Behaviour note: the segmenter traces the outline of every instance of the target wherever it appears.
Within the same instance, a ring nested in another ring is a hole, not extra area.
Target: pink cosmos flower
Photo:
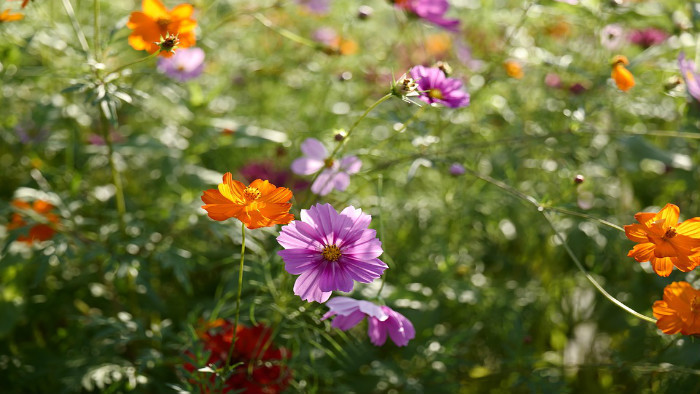
[[[362,163],[360,159],[355,156],[347,156],[341,159],[339,162],[329,158],[328,152],[322,143],[318,140],[314,138],[308,138],[301,145],[301,149],[305,156],[297,159],[292,162],[291,168],[294,173],[301,175],[310,175],[322,170],[322,171],[311,186],[311,191],[316,194],[323,196],[328,194],[334,189],[345,191],[351,181],[349,175],[357,173],[361,169]]]
[[[454,176],[458,176],[463,175],[467,172],[464,166],[459,163],[454,163],[450,166],[449,170],[450,174]]]
[[[610,50],[614,50],[620,47],[622,44],[624,36],[624,30],[622,26],[618,24],[611,24],[604,26],[600,33],[601,44]]]
[[[448,11],[449,5],[448,0],[394,0],[394,5],[398,8],[402,9],[422,19],[448,30],[458,32],[460,21],[456,19],[445,19],[444,14]]]
[[[401,314],[386,306],[379,306],[367,301],[357,300],[346,297],[335,297],[327,303],[330,309],[322,318],[322,321],[332,316],[336,316],[332,322],[332,327],[346,331],[355,326],[363,320],[366,315],[368,319],[368,334],[372,343],[376,346],[382,346],[386,341],[388,335],[397,346],[406,346],[410,340],[415,337],[415,330],[411,322]]]
[[[418,85],[418,90],[421,94],[420,99],[428,104],[439,103],[449,107],[455,108],[468,106],[470,101],[470,95],[463,88],[462,82],[457,79],[446,77],[444,73],[441,69],[434,67],[429,67],[420,66],[414,66],[411,70],[411,76]]]
[[[368,228],[371,216],[351,206],[339,213],[329,204],[317,204],[308,210],[301,210],[300,219],[283,226],[277,240],[284,249],[278,252],[285,263],[285,270],[292,275],[299,275],[293,289],[295,295],[299,295],[304,300],[323,303],[328,300],[332,291],[352,292],[355,280],[362,283],[370,283],[375,279],[379,278],[388,266],[378,258],[383,252],[380,241],[376,237],[376,231]]]
[[[695,71],[695,63],[691,60],[685,58],[685,54],[681,52],[678,58],[679,68],[682,76],[686,84],[689,94],[696,99],[700,101],[700,76]]]
[[[158,61],[158,70],[172,78],[176,79],[182,82],[196,78],[203,72],[205,53],[201,48],[192,47],[179,49],[169,58],[160,57]]]

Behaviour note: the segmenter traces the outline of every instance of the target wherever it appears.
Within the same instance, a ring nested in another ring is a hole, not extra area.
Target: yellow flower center
[[[694,83],[695,81],[695,76],[689,71],[687,71],[686,74],[686,78],[689,82]]]
[[[327,245],[322,251],[323,258],[330,262],[334,262],[338,260],[340,258],[341,254],[340,249],[335,245]]]
[[[434,88],[432,90],[431,88],[428,92],[429,97],[442,100],[444,97],[442,91],[438,89]]]
[[[663,237],[664,241],[665,240],[675,237],[677,234],[677,232],[675,228],[673,227],[669,227],[666,231]]]
[[[167,18],[160,18],[157,20],[157,24],[158,24],[160,28],[164,29],[172,22],[171,19]]]
[[[692,301],[691,299],[690,309],[692,313],[700,313],[700,297],[696,296],[693,296]]]
[[[258,188],[253,187],[248,187],[244,190],[243,194],[247,202],[248,201],[254,201],[261,197],[261,193]]]
[[[332,168],[333,164],[334,164],[334,160],[331,158],[326,158],[324,161],[324,166],[327,168]]]

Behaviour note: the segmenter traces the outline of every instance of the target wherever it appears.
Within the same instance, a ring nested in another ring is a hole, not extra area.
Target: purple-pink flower
[[[624,36],[624,30],[622,26],[618,24],[611,24],[604,26],[600,33],[601,44],[607,48],[613,50],[619,48],[622,44]]]
[[[376,231],[368,228],[371,216],[351,206],[339,213],[329,204],[316,204],[308,210],[301,210],[301,220],[296,220],[282,227],[281,232],[277,239],[279,243],[285,249],[278,252],[285,263],[285,270],[292,275],[299,275],[293,289],[295,294],[308,301],[326,302],[333,291],[351,292],[355,281],[367,284],[380,277],[388,266],[378,258],[383,252],[380,241],[376,237]]]
[[[346,297],[335,297],[327,302],[330,309],[322,318],[324,320],[335,315],[335,317],[330,326],[346,331],[359,323],[367,316],[368,320],[368,334],[372,343],[376,346],[382,346],[386,341],[388,335],[397,346],[406,346],[410,340],[415,337],[415,330],[412,324],[406,317],[386,306],[379,306],[367,301],[357,300]]]
[[[204,51],[200,48],[194,47],[190,48],[177,49],[172,56],[168,58],[160,57],[158,61],[158,70],[172,78],[176,79],[182,82],[196,78],[202,73],[204,66],[204,60],[205,56]]]
[[[636,30],[629,34],[628,40],[633,43],[642,47],[645,48],[660,44],[666,40],[669,35],[665,31],[655,28],[648,28],[644,29]]]
[[[681,52],[678,58],[679,68],[682,76],[686,84],[689,94],[697,100],[700,101],[700,81],[698,80],[700,76],[695,70],[695,63],[691,60],[685,58],[685,54]]]
[[[327,14],[330,10],[330,0],[296,0],[296,4],[297,3],[303,6],[310,12],[315,14],[322,15]]]
[[[329,158],[329,154],[325,147],[319,140],[312,138],[308,138],[301,145],[301,149],[305,156],[293,161],[291,167],[293,172],[300,175],[310,175],[322,170],[322,171],[311,186],[311,191],[316,194],[323,196],[328,194],[334,189],[344,191],[348,186],[350,182],[349,175],[357,173],[361,169],[362,163],[360,159],[355,156],[347,156],[338,161]]]
[[[418,17],[443,28],[455,32],[459,30],[460,21],[456,19],[445,19],[444,14],[449,10],[449,4],[447,0],[395,0],[394,2],[395,6],[417,16]]]
[[[450,174],[454,176],[458,176],[463,175],[467,172],[464,166],[459,163],[454,163],[450,166],[449,170]]]
[[[437,103],[442,104],[448,107],[456,108],[468,106],[470,102],[470,96],[463,88],[462,82],[457,79],[446,77],[444,73],[440,68],[419,66],[412,67],[411,72],[412,77],[418,85],[418,90],[420,93],[420,99],[428,104]]]

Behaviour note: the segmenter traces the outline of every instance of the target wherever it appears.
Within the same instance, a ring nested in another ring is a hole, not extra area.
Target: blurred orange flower
[[[130,45],[137,50],[145,50],[151,53],[159,52],[160,47],[157,43],[169,35],[177,36],[179,40],[178,48],[185,48],[193,46],[196,40],[194,31],[197,23],[192,17],[194,10],[192,5],[184,3],[177,6],[170,11],[158,0],[142,0],[142,6],[143,12],[132,12],[126,26],[133,30],[128,40]],[[163,51],[158,55],[165,57],[171,57],[173,52]]]
[[[634,217],[640,223],[624,226],[625,233],[630,240],[638,243],[633,249],[629,251],[628,256],[633,257],[639,262],[650,261],[655,272],[661,276],[669,276],[674,266],[684,272],[690,271],[700,264],[700,218],[696,217],[678,224],[679,208],[672,204],[668,204],[657,213],[639,212]]]
[[[433,34],[427,37],[425,41],[425,48],[427,52],[430,56],[437,57],[441,57],[445,56],[450,49],[452,45],[452,41],[450,36],[446,33],[439,33],[437,34]]]
[[[42,223],[36,224],[29,229],[28,235],[20,235],[17,239],[17,241],[31,244],[36,241],[45,241],[51,239],[56,232],[55,228],[59,221],[58,216],[51,212],[55,207],[51,204],[42,200],[35,200],[31,206],[27,201],[20,200],[12,200],[12,206],[21,211],[33,211],[45,219],[47,223]],[[8,230],[12,230],[27,226],[27,223],[24,219],[22,213],[16,212],[12,214],[11,220],[7,227]]]
[[[17,13],[11,14],[9,9],[5,9],[1,14],[0,12],[0,22],[8,22],[15,21],[23,19],[24,15],[20,13]]]
[[[614,81],[619,89],[626,92],[630,89],[635,86],[635,82],[634,77],[629,70],[624,67],[629,64],[628,60],[625,56],[619,55],[614,57],[612,64],[612,71],[611,76]]]
[[[506,71],[507,75],[511,77],[516,79],[520,79],[523,77],[524,73],[523,74],[522,66],[518,62],[510,60],[509,60],[503,63],[503,65]]]
[[[688,282],[675,282],[665,287],[664,292],[663,300],[657,301],[653,304],[653,314],[658,319],[656,323],[658,328],[662,330],[665,334],[674,334],[679,332],[684,335],[695,335],[700,334],[700,290],[696,290]]]
[[[208,212],[209,217],[215,220],[221,221],[231,218],[236,218],[243,222],[248,229],[273,226],[277,224],[287,224],[294,219],[294,215],[288,212],[291,206],[288,202],[293,196],[289,189],[282,187],[277,187],[266,180],[255,179],[247,188],[243,183],[233,180],[231,173],[227,172],[223,177],[223,183],[219,184],[218,189],[210,189],[205,191],[201,198],[205,205],[201,206]]]

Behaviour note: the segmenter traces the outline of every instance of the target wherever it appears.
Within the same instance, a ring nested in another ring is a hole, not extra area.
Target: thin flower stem
[[[100,42],[100,26],[99,22],[100,12],[100,0],[94,0],[94,55],[97,62],[101,61]]]
[[[612,223],[602,219],[583,213],[578,212],[556,207],[546,207],[545,205],[544,209],[548,211],[552,211],[561,213],[573,216],[577,216],[591,220],[596,221],[602,224],[610,227],[622,232],[625,232],[624,228]]]
[[[109,127],[103,127],[103,137],[107,146],[111,174],[116,191],[115,196],[119,220],[119,225],[122,232],[125,230],[125,215],[126,211],[125,206],[125,199],[121,177],[114,161],[114,151],[112,142],[109,133]],[[100,120],[102,122],[101,117]]]
[[[625,311],[638,318],[652,323],[656,323],[656,319],[647,316],[637,312],[620,301],[611,295],[587,272],[582,264],[565,241],[548,216],[546,212],[542,211],[543,216],[555,233],[555,235],[577,267],[593,285],[602,294],[613,303]]]
[[[235,345],[237,328],[239,320],[243,278],[244,261],[245,251],[245,236],[246,230],[245,223],[241,222],[242,234],[242,240],[241,255],[239,271],[238,284],[238,288],[236,302],[236,308],[235,317],[232,335],[231,346],[229,350],[225,366],[226,370],[230,367],[230,363]]]
[[[85,35],[77,19],[73,8],[69,0],[62,0],[63,6],[70,20],[81,47],[84,52],[89,56],[89,48],[87,40]]]
[[[260,13],[256,13],[252,15],[252,16],[266,27],[274,31],[280,35],[297,43],[317,49],[323,47],[317,43],[306,38],[300,36],[290,31],[275,25],[274,23]]]
[[[470,169],[466,169],[467,173],[486,182],[498,187],[512,195],[517,197],[531,204],[536,207],[538,212],[542,214],[554,232],[557,238],[563,246],[568,255],[572,259],[579,270],[594,287],[604,296],[610,301],[625,311],[638,318],[649,322],[656,323],[655,319],[642,314],[629,307],[611,295],[588,273],[583,265],[570,248],[552,222],[546,212],[547,208],[541,205],[537,200],[502,182],[485,175],[482,175]]]
[[[424,105],[419,108],[408,120],[403,123],[402,127],[398,130],[397,129],[397,134],[400,133],[404,132],[410,124],[418,118],[426,108],[431,107],[428,105]]]
[[[106,73],[106,75],[109,75],[120,71],[126,68],[136,64],[140,63],[157,56],[160,52],[161,51],[157,51],[147,56],[132,62],[125,64],[114,69]]]

